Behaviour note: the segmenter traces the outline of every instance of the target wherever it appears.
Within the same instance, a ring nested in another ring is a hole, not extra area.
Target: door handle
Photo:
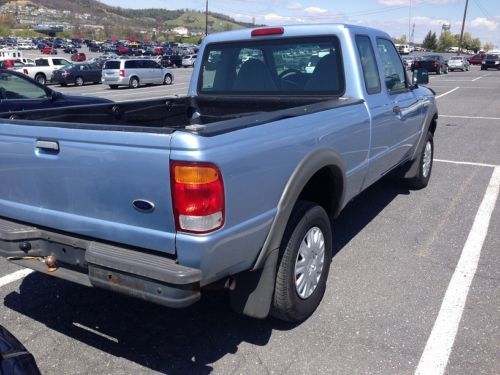
[[[58,141],[53,141],[37,140],[36,143],[36,147],[37,151],[48,154],[58,154],[60,150]]]

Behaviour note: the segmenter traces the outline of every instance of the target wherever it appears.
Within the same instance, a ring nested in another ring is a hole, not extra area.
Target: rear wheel
[[[83,86],[84,82],[84,81],[83,77],[78,76],[78,77],[75,78],[75,85],[78,86]]]
[[[138,88],[140,83],[139,84],[139,79],[137,77],[133,77],[130,79],[129,86],[131,88]]]
[[[118,87],[118,85],[109,85],[110,89],[117,89]]]
[[[163,84],[164,83],[166,85],[171,85],[172,83],[172,76],[170,74],[166,74],[164,78]]]
[[[36,81],[41,84],[44,85],[46,84],[46,76],[43,74],[40,73],[36,75],[35,78]]]
[[[271,313],[276,318],[287,321],[296,322],[303,321],[313,313],[320,303],[324,294],[332,255],[332,235],[329,217],[322,207],[311,202],[303,201],[298,201],[293,210],[285,231],[281,245]]]

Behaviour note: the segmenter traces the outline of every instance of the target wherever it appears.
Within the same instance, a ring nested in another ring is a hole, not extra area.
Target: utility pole
[[[468,4],[468,0],[466,0],[464,12],[462,25],[461,29],[460,40],[458,48],[458,55],[460,55],[461,54],[462,46],[463,39],[464,29],[466,18]]]
[[[413,1],[409,0],[409,13],[408,30],[408,44],[411,44],[410,38],[411,22],[411,14],[412,2]]]
[[[205,36],[209,35],[208,34],[208,0],[206,0],[206,10],[205,15],[206,20],[205,31]]]

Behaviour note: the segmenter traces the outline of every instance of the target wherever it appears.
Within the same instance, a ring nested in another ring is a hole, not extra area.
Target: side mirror
[[[412,82],[414,84],[428,84],[429,82],[428,70],[426,69],[416,69],[413,71]]]

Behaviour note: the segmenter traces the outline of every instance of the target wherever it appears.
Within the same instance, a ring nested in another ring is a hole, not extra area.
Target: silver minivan
[[[169,69],[163,67],[155,61],[147,59],[121,59],[117,60],[109,60],[105,62],[102,72],[102,83],[109,85],[112,90],[120,86],[128,86],[135,89],[141,85],[152,84],[164,84],[169,85],[173,83],[174,77],[172,73]]]

